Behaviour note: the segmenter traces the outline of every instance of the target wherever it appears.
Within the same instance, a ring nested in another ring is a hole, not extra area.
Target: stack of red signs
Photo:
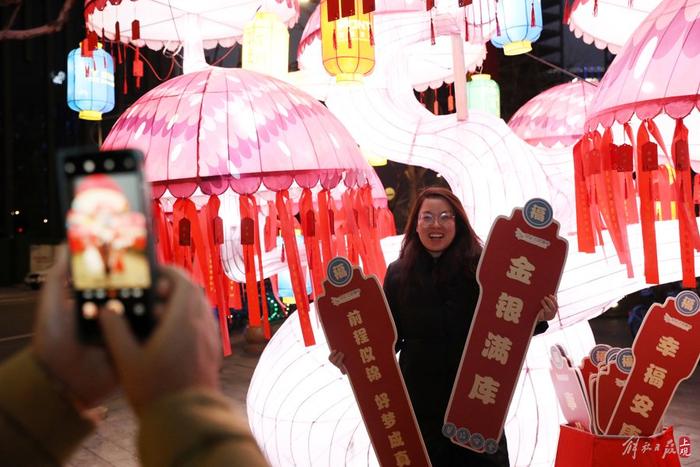
[[[576,369],[567,367],[568,358],[560,346],[552,347],[552,379],[565,417],[571,426],[586,429],[579,413],[572,414],[570,397],[564,394],[572,392],[572,388],[564,373],[572,374],[571,379],[577,379],[587,404],[591,424],[589,430],[593,434],[613,436],[650,436],[660,432],[662,418],[680,382],[691,376],[700,358],[700,340],[694,337],[693,329],[700,329],[700,299],[693,291],[683,291],[674,298],[668,298],[663,305],[654,304],[647,313],[631,349],[620,349],[603,344],[595,346],[588,357],[584,358],[580,367]]]

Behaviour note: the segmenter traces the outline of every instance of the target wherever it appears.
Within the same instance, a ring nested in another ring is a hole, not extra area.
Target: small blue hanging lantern
[[[67,69],[67,78],[68,82],[67,97],[68,106],[73,110],[78,112],[81,119],[98,121],[102,119],[102,114],[111,111],[114,107],[115,100],[114,77],[114,64],[111,55],[102,49],[102,45],[98,44],[97,48],[93,50],[91,56],[83,56],[80,47],[70,52],[68,56]]]
[[[542,17],[541,0],[497,0],[496,19],[497,34],[490,40],[495,47],[504,48],[504,55],[511,56],[526,53],[532,50],[532,43],[538,39],[542,30]]]

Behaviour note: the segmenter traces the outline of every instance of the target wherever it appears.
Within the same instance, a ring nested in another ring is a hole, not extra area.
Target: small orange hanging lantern
[[[362,78],[373,70],[375,61],[373,23],[373,5],[369,10],[362,0],[344,0],[338,9],[338,0],[321,0],[321,23],[322,55],[324,67],[328,73],[336,77],[336,83],[344,83],[361,82]]]

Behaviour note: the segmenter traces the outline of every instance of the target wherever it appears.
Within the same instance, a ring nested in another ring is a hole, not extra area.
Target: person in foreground
[[[103,309],[100,318],[106,348],[83,345],[77,339],[76,317],[66,289],[67,262],[64,251],[42,289],[32,345],[0,364],[0,462],[4,465],[58,465],[66,462],[82,441],[96,426],[94,411],[89,410],[114,391],[120,384],[139,421],[138,448],[142,464],[146,466],[268,466],[255,442],[243,417],[232,411],[229,402],[219,391],[219,370],[221,358],[215,324],[203,293],[179,269],[162,267],[156,293],[164,300],[154,309],[160,323],[145,344],[137,341],[123,317]]]
[[[406,385],[431,462],[434,467],[484,466],[508,466],[509,462],[505,435],[501,438],[497,452],[493,455],[477,453],[454,444],[441,433],[443,421],[480,292],[476,277],[476,270],[482,251],[482,244],[474,231],[458,198],[445,188],[430,187],[420,193],[410,212],[399,259],[388,266],[383,288],[398,332],[396,350],[400,352],[399,363]],[[556,298],[551,294],[543,298],[535,334],[544,332],[548,326],[546,321],[554,318],[558,309]],[[332,350],[329,360],[343,371],[343,353]]]

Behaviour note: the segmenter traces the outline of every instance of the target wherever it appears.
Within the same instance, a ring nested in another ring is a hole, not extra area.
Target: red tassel
[[[468,42],[469,40],[469,36],[468,23],[466,15],[466,8],[464,11],[464,17],[465,35],[465,42]]]
[[[531,5],[531,27],[535,27],[536,23],[535,22],[535,13],[534,4],[534,0],[533,1]]]
[[[139,20],[135,19],[132,23],[131,27],[132,33],[131,38],[132,40],[136,40],[140,39],[140,24]]]
[[[114,41],[116,42],[120,42],[121,38],[120,33],[120,25],[119,21],[116,21],[115,24],[115,34]]]
[[[374,38],[372,26],[370,23],[369,28],[369,33],[370,45],[372,46],[376,45],[374,43]]]
[[[348,25],[347,32],[347,36],[348,48],[352,49],[352,40],[350,28]]]
[[[140,87],[140,82],[144,72],[143,69],[143,61],[140,60],[140,49],[136,47],[134,59],[132,66],[132,74],[136,80],[136,86],[138,90]]]
[[[594,16],[597,16],[598,12],[598,0],[594,0],[593,13]]]
[[[88,46],[91,51],[97,49],[98,39],[97,33],[93,31],[89,31],[87,34],[88,44]]]
[[[495,13],[496,29],[496,35],[499,36],[501,35],[501,31],[497,12]]]
[[[439,104],[438,100],[437,89],[434,89],[433,92],[434,96],[433,107],[433,112],[435,115],[439,115]]]
[[[432,15],[430,21],[431,40],[431,45],[435,45],[436,43],[435,31],[433,21]]]
[[[571,6],[569,2],[569,0],[565,0],[564,8],[563,13],[562,20],[562,24],[567,25],[569,24],[570,10]]]
[[[126,66],[126,60],[124,60],[123,67],[123,94],[126,95],[128,91],[127,79]],[[124,58],[126,58],[126,45],[124,45]]]
[[[448,108],[448,112],[454,112],[455,108],[454,105],[454,101],[453,90],[452,92],[453,85],[448,85],[449,92],[447,104]]]
[[[334,50],[337,50],[337,41],[336,28],[334,28],[333,33],[333,46]]]

